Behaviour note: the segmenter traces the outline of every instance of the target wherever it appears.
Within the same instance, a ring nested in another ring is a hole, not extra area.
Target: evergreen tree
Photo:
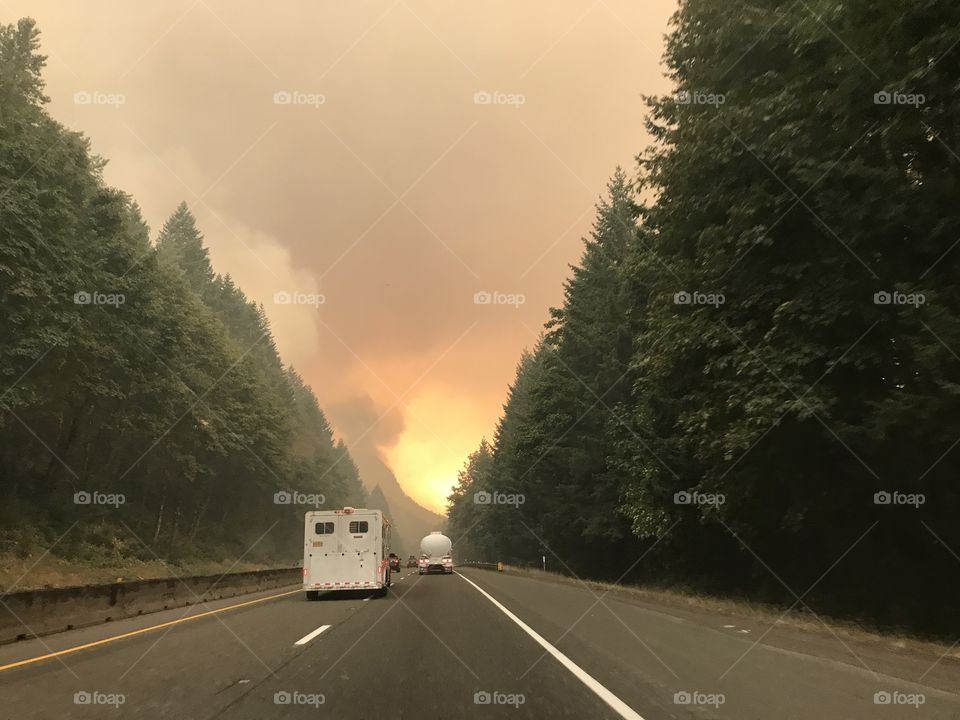
[[[157,249],[161,259],[177,267],[186,279],[189,286],[203,297],[210,290],[214,280],[214,274],[209,258],[209,252],[203,241],[203,236],[197,227],[195,219],[185,202],[181,202],[172,215],[165,223],[157,239]]]
[[[381,510],[387,517],[391,525],[391,539],[390,550],[404,560],[406,559],[407,551],[394,521],[389,504],[384,494],[379,485],[376,485],[370,493],[365,507],[372,509]]]
[[[448,521],[446,530],[453,543],[457,561],[490,562],[499,557],[499,551],[484,520],[488,519],[483,505],[477,501],[483,497],[477,493],[490,493],[492,489],[492,471],[493,449],[485,437],[477,449],[468,458],[463,469],[458,474],[458,482],[448,499]]]
[[[24,556],[59,539],[56,551],[71,560],[119,563],[132,558],[239,558],[255,546],[248,558],[288,563],[300,553],[304,508],[274,502],[280,490],[322,495],[333,505],[363,505],[364,493],[358,471],[343,443],[336,439],[311,390],[280,359],[263,308],[249,301],[231,279],[214,275],[199,227],[185,204],[179,205],[153,245],[136,203],[102,181],[103,161],[90,153],[87,139],[58,125],[45,111],[37,30],[31,20],[23,20],[16,26],[0,26],[0,331],[0,482],[5,500],[0,509],[0,542]],[[128,501],[118,509],[75,505],[74,492],[122,493]]]

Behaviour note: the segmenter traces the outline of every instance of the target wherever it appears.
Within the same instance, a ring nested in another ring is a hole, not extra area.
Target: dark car
[[[415,555],[409,555],[406,565],[407,568],[417,567],[417,560]]]
[[[401,567],[401,561],[399,557],[394,553],[389,553],[389,566],[391,570],[400,571]]]

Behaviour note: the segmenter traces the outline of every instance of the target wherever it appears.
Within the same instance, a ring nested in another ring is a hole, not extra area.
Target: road
[[[926,677],[931,685],[882,673],[871,658],[868,665],[790,650],[757,640],[759,630],[733,628],[722,618],[696,618],[652,609],[630,599],[598,596],[588,588],[468,568],[450,576],[420,576],[405,570],[385,598],[355,597],[308,602],[297,588],[226,600],[187,610],[168,611],[0,647],[0,717],[19,720],[63,718],[173,718],[177,720],[301,718],[447,720],[463,718],[644,718],[792,719],[847,720],[883,718],[960,719],[959,684],[945,661]],[[902,704],[876,705],[877,692],[888,692]]]

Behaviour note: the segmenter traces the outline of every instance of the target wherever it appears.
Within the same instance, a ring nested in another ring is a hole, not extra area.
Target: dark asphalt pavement
[[[679,718],[855,720],[881,718],[960,720],[960,699],[956,694],[859,665],[775,647],[724,627],[724,620],[698,622],[613,596],[601,598],[588,588],[466,568],[455,575],[420,576],[405,570],[384,599],[358,596],[308,602],[299,590],[269,592],[136,618],[0,647],[0,717],[19,720],[63,718],[172,718],[177,720],[301,718],[447,720],[466,718],[643,718]],[[150,630],[146,628],[217,609],[224,611]],[[80,647],[74,652],[33,662],[34,657]],[[324,626],[330,626],[299,645],[295,644]]]

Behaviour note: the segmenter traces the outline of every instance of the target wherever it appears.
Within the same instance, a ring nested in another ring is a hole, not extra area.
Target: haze
[[[37,18],[48,60],[47,91],[53,116],[90,137],[95,151],[110,160],[104,177],[136,198],[154,233],[181,200],[188,202],[206,236],[215,270],[232,274],[249,297],[264,304],[283,356],[310,382],[337,431],[351,445],[364,473],[364,450],[382,457],[414,500],[439,511],[466,457],[484,435],[491,436],[520,352],[534,343],[551,305],[559,304],[569,264],[576,261],[607,179],[617,165],[630,166],[645,144],[642,95],[668,91],[659,61],[663,34],[676,3],[668,0],[523,3],[372,2],[263,4],[213,1],[70,4],[32,1],[4,3],[6,23],[26,15]],[[514,304],[475,304],[475,292],[521,296]],[[296,304],[322,294],[323,304]],[[275,302],[285,292],[294,303]]]

